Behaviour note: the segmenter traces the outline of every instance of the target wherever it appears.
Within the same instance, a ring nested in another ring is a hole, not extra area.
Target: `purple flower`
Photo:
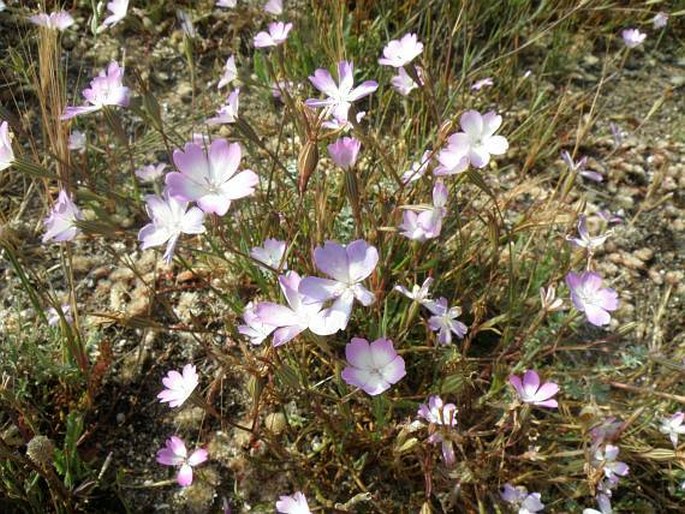
[[[661,433],[668,435],[674,447],[677,447],[679,435],[685,434],[685,412],[678,411],[669,418],[663,420],[663,422],[659,429]]]
[[[275,269],[279,269],[283,260],[286,248],[286,242],[271,238],[269,238],[264,241],[263,247],[253,247],[250,252],[250,254],[254,259],[267,265]],[[287,271],[287,263],[283,263],[283,269]]]
[[[264,11],[275,16],[279,16],[283,11],[283,0],[268,0],[264,6]]]
[[[55,307],[50,307],[46,313],[47,315],[48,325],[52,327],[57,326],[60,322],[61,319],[60,314]],[[73,317],[71,314],[71,306],[68,304],[62,304],[60,307],[61,313],[65,320],[69,324],[73,324]]]
[[[181,234],[200,234],[205,232],[204,221],[204,213],[197,207],[188,208],[188,202],[170,197],[166,191],[163,196],[149,195],[145,197],[147,212],[152,222],[146,225],[139,231],[138,240],[142,242],[141,250],[167,243],[164,259],[167,263],[171,261],[177,242]]]
[[[572,302],[579,311],[584,312],[589,322],[596,326],[601,326],[609,324],[611,317],[609,312],[618,309],[618,294],[613,289],[607,288],[602,288],[602,279],[599,274],[587,271],[579,275],[573,272],[569,272],[566,277],[566,282],[570,290]]]
[[[344,381],[350,385],[358,387],[371,396],[379,395],[403,378],[406,374],[404,360],[395,350],[391,340],[382,338],[376,340],[369,344],[367,340],[360,338],[352,338],[351,342],[347,344],[345,349],[346,357],[349,365],[343,370],[341,375]]]
[[[81,232],[76,223],[84,218],[82,213],[72,200],[69,194],[64,190],[60,190],[57,201],[54,205],[49,215],[44,221],[46,231],[42,239],[42,243],[68,241],[72,240]]]
[[[655,30],[660,29],[666,26],[668,22],[669,17],[668,13],[661,11],[656,14],[652,19],[653,27]]]
[[[447,201],[448,195],[447,189],[441,181],[436,181],[433,188],[433,207],[427,210],[417,211],[407,209],[403,213],[403,221],[399,228],[402,230],[401,234],[410,239],[422,242],[439,236],[441,231],[442,221],[447,212],[445,206]]]
[[[622,462],[616,460],[619,453],[619,447],[609,444],[607,444],[603,449],[597,449],[593,457],[593,466],[597,469],[603,469],[605,477],[610,480],[617,481],[619,477],[626,476],[629,472],[629,468],[626,463]]]
[[[604,419],[593,427],[590,432],[593,447],[598,447],[603,443],[609,440],[616,438],[622,429],[623,423],[614,417],[609,417]]]
[[[586,178],[598,182],[603,182],[603,177],[601,173],[594,171],[585,169],[588,158],[583,156],[578,162],[574,162],[568,151],[563,150],[561,154],[563,160],[571,172],[577,173]]]
[[[438,332],[438,343],[445,345],[452,344],[452,333],[462,340],[468,329],[466,325],[456,319],[461,315],[461,308],[456,306],[449,308],[448,303],[446,298],[442,297],[437,301],[426,304],[426,307],[430,310],[433,315],[428,319],[428,325],[434,332]]]
[[[423,52],[423,44],[417,41],[417,34],[408,33],[399,40],[393,40],[388,43],[383,50],[383,57],[378,60],[379,64],[400,68],[408,64],[415,58]]]
[[[433,395],[429,397],[427,404],[421,404],[418,410],[417,414],[429,423],[437,425],[442,425],[451,427],[455,427],[457,423],[456,415],[457,411],[457,407],[452,403],[445,404],[439,395]]]
[[[641,33],[638,29],[631,28],[623,30],[621,34],[625,45],[631,49],[636,47],[643,43],[647,36],[645,33]]]
[[[62,120],[70,119],[76,116],[97,111],[101,109],[105,106],[114,105],[125,107],[129,106],[130,96],[130,91],[128,87],[123,86],[123,80],[124,68],[120,67],[116,61],[112,61],[106,70],[102,70],[90,83],[90,87],[83,90],[82,94],[86,101],[86,105],[80,106],[66,106],[64,114],[59,118]]]
[[[177,476],[177,481],[179,485],[184,487],[192,484],[193,478],[193,470],[192,468],[206,461],[208,457],[207,449],[196,449],[193,453],[189,455],[183,440],[175,436],[171,436],[166,442],[166,446],[157,452],[156,459],[159,464],[170,466],[180,466]]]
[[[404,295],[408,298],[425,306],[431,305],[432,307],[435,303],[429,296],[429,289],[434,280],[430,277],[426,278],[421,286],[416,284],[412,286],[412,290],[410,291],[405,287],[401,285],[397,285],[393,288]]]
[[[217,89],[221,89],[236,79],[238,74],[237,69],[235,62],[235,57],[232,55],[228,57],[228,58],[224,66],[223,74],[217,85]]]
[[[113,26],[119,23],[126,16],[128,8],[129,0],[111,0],[107,5],[107,9],[111,14],[103,21],[103,25],[100,30],[104,30],[104,28]]]
[[[167,375],[162,380],[165,389],[160,392],[157,396],[161,403],[168,402],[170,407],[174,408],[182,405],[191,395],[199,383],[199,379],[196,368],[193,364],[186,364],[183,368],[181,373],[175,370],[170,370]]]
[[[292,29],[293,23],[273,22],[268,25],[268,32],[263,31],[258,33],[254,38],[254,46],[257,48],[261,48],[279,45],[286,41],[289,31]]]
[[[238,118],[239,102],[239,97],[240,89],[238,88],[231,92],[227,99],[227,102],[217,110],[217,116],[207,119],[206,123],[209,125],[230,124],[235,122]]]
[[[491,155],[503,155],[507,150],[509,145],[505,137],[493,134],[499,129],[502,122],[502,117],[491,111],[483,115],[472,109],[462,114],[460,118],[460,125],[463,131],[451,135],[448,139],[448,147],[439,153],[438,158],[441,165],[435,171],[435,175],[450,175],[460,173],[466,170],[469,164],[478,168],[483,168],[489,163]]]
[[[135,170],[135,174],[141,181],[148,182],[153,182],[158,178],[162,176],[168,164],[162,163],[155,164],[157,165],[152,164],[144,166]]]
[[[390,81],[392,87],[402,96],[407,96],[415,89],[424,84],[417,84],[412,77],[408,74],[404,68],[398,68],[398,74],[392,77]],[[418,78],[421,79],[422,73],[419,68],[416,68]]]
[[[2,121],[0,124],[0,171],[1,171],[9,167],[15,159],[10,137],[9,126],[7,121]]]
[[[488,77],[477,81],[471,86],[471,90],[474,91],[480,91],[483,87],[490,86],[494,85],[494,82],[492,78]]]
[[[328,151],[331,158],[337,166],[341,167],[343,170],[347,170],[354,166],[357,160],[358,154],[361,147],[361,142],[355,138],[349,137],[343,137],[328,146]]]
[[[63,31],[70,26],[74,24],[75,21],[68,11],[61,10],[63,11],[54,12],[49,14],[41,13],[29,17],[30,22],[36,25],[60,31]]]
[[[73,130],[70,134],[68,140],[68,149],[74,151],[81,153],[85,150],[87,143],[87,139],[85,134],[77,130]]]
[[[533,493],[529,494],[526,488],[522,486],[515,487],[508,483],[503,486],[503,487],[500,493],[502,500],[519,509],[517,514],[530,514],[542,511],[545,508],[541,501],[541,493]]]
[[[238,332],[243,335],[247,336],[250,340],[251,344],[255,345],[259,345],[278,327],[274,325],[270,325],[263,322],[257,314],[255,305],[249,301],[243,313],[243,317],[245,324],[238,326]]]
[[[276,503],[277,512],[283,514],[311,514],[305,495],[299,491],[290,496],[284,495],[279,497],[279,499]]]
[[[431,151],[427,149],[423,154],[420,160],[412,163],[411,168],[404,173],[401,178],[402,181],[405,185],[417,180],[424,176],[430,164]]]
[[[587,249],[589,252],[601,246],[611,234],[611,231],[605,233],[605,234],[595,237],[591,237],[587,229],[586,216],[581,214],[579,217],[578,228],[579,238],[574,238],[567,235],[566,239],[576,246]]]
[[[258,181],[257,175],[252,170],[244,170],[236,174],[241,158],[241,146],[237,143],[230,144],[224,139],[218,139],[213,141],[208,149],[194,143],[186,143],[184,150],[176,149],[173,154],[173,160],[179,172],[172,172],[166,175],[166,184],[170,195],[181,200],[196,201],[199,207],[206,213],[214,213],[220,216],[226,215],[232,201],[253,194]]]
[[[324,107],[328,108],[333,116],[339,119],[348,120],[348,113],[352,103],[362,98],[371,94],[378,88],[378,84],[374,81],[366,81],[357,87],[353,88],[353,66],[352,62],[342,61],[338,63],[338,71],[339,85],[335,83],[330,73],[324,69],[317,69],[313,76],[308,77],[314,87],[325,94],[329,98],[323,99],[318,99],[310,98],[305,101],[305,105],[316,108],[320,107]]]
[[[559,386],[553,382],[546,382],[541,385],[540,376],[533,370],[528,370],[524,372],[523,379],[516,375],[510,375],[509,380],[510,384],[513,386],[522,402],[542,407],[553,408],[558,408],[558,402],[551,398],[559,392]]]
[[[333,304],[322,313],[327,324],[343,329],[347,326],[355,298],[365,306],[371,305],[375,300],[375,295],[361,284],[374,270],[378,261],[378,253],[375,247],[371,246],[363,240],[355,240],[345,247],[333,241],[326,241],[324,246],[316,249],[314,253],[314,260],[318,269],[333,279],[307,277],[303,278],[299,288],[300,293],[310,297],[310,302],[324,302],[330,299],[334,300]]]

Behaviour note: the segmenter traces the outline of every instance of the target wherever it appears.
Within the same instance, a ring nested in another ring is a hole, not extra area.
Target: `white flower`
[[[237,69],[235,62],[235,57],[232,55],[228,57],[228,58],[224,66],[223,73],[221,78],[218,83],[217,88],[220,89],[231,83],[232,81],[236,79],[238,74]]]
[[[626,29],[622,31],[622,37],[625,45],[629,48],[634,48],[638,46],[643,43],[647,36],[645,33],[641,33],[638,29],[634,29]]]
[[[87,141],[85,134],[77,130],[73,130],[68,139],[68,149],[71,150],[76,151],[80,153],[84,151],[86,147]]]
[[[275,269],[279,269],[286,249],[286,242],[271,238],[269,238],[264,241],[263,247],[255,247],[251,249],[250,254],[254,259],[267,265]],[[287,263],[283,263],[283,269],[287,271]]]
[[[239,97],[240,89],[237,88],[231,92],[227,99],[227,102],[217,110],[217,116],[207,119],[207,124],[210,125],[227,124],[234,123],[238,119],[239,101]]]
[[[2,121],[0,124],[0,172],[10,166],[14,160],[14,155],[11,143],[8,121]]]
[[[378,60],[379,64],[400,68],[408,64],[415,58],[423,52],[423,44],[417,41],[417,34],[408,33],[399,40],[392,40],[386,45],[383,51],[383,57]]]
[[[685,434],[685,412],[678,411],[669,418],[663,420],[663,422],[660,428],[661,433],[668,435],[674,447],[677,447],[679,435]]]
[[[152,182],[163,175],[164,171],[167,166],[165,163],[160,163],[156,165],[152,165],[154,164],[144,166],[135,170],[135,175],[141,180],[145,182]]]

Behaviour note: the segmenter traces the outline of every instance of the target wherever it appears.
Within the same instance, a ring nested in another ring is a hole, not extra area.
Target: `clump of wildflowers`
[[[79,115],[94,112],[99,110],[106,106],[115,106],[128,107],[130,99],[130,92],[129,88],[123,85],[124,68],[119,66],[116,61],[112,61],[108,66],[106,70],[101,71],[90,83],[90,87],[83,90],[82,94],[86,101],[86,104],[82,106],[67,106],[61,118],[63,120],[67,120]]]
[[[181,406],[191,395],[199,383],[199,377],[193,364],[186,364],[183,368],[181,373],[175,370],[170,370],[162,380],[165,389],[160,392],[157,396],[161,403],[168,403],[172,408]]]
[[[46,231],[42,239],[43,243],[67,241],[72,240],[81,232],[76,223],[84,218],[80,210],[72,200],[69,194],[64,190],[60,190],[58,197],[49,215],[44,221]]]
[[[286,495],[280,496],[278,501],[276,503],[277,512],[283,514],[311,514],[306,497],[302,492],[298,491],[291,495]]]
[[[553,397],[559,392],[559,386],[555,383],[550,381],[541,384],[539,375],[533,370],[528,370],[524,373],[523,378],[516,375],[509,376],[509,382],[514,388],[519,398],[523,403],[527,403],[541,407],[554,408],[558,408],[558,402]]]
[[[342,377],[345,382],[361,389],[369,395],[374,396],[381,394],[406,375],[404,359],[396,353],[392,340],[381,338],[369,343],[366,339],[354,338],[346,345],[345,351],[348,365],[342,372]]]
[[[613,289],[607,288],[602,288],[602,277],[596,273],[587,271],[579,274],[570,271],[566,277],[566,281],[571,293],[571,298],[574,305],[579,311],[584,312],[589,322],[596,326],[601,326],[609,324],[611,317],[609,312],[616,310],[618,307],[618,295]]]
[[[188,451],[183,440],[176,436],[171,436],[166,442],[165,447],[161,449],[157,452],[156,459],[159,464],[169,466],[180,467],[177,476],[177,483],[183,487],[191,485],[193,481],[193,468],[206,461],[208,457],[208,452],[204,449],[197,449],[188,456]]]

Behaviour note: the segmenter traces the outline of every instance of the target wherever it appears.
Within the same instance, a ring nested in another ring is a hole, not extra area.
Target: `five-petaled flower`
[[[442,221],[447,212],[446,205],[448,196],[448,192],[446,187],[439,179],[434,185],[432,194],[433,198],[433,206],[426,210],[417,211],[408,209],[403,212],[403,219],[402,223],[399,227],[402,235],[410,239],[422,242],[439,236],[442,228]]]
[[[74,24],[75,21],[69,12],[63,10],[61,11],[53,12],[49,14],[45,13],[38,13],[40,14],[30,16],[29,19],[33,24],[47,28],[62,31]]]
[[[426,307],[435,303],[429,296],[429,289],[435,279],[429,277],[424,280],[423,285],[414,284],[411,291],[401,285],[394,286],[394,290],[398,291],[408,298]]]
[[[81,232],[76,223],[84,218],[82,213],[72,200],[69,194],[64,190],[60,190],[58,197],[49,215],[44,221],[46,231],[42,239],[42,243],[68,241],[72,240]]]
[[[462,340],[468,330],[467,326],[457,319],[461,314],[462,311],[460,307],[456,306],[449,308],[447,298],[442,297],[436,301],[425,304],[432,314],[428,321],[429,326],[434,332],[438,332],[438,343],[445,345],[452,344],[452,333]]]
[[[250,256],[256,260],[265,264],[275,269],[279,269],[283,260],[286,248],[286,242],[271,238],[266,238],[262,247],[253,247],[250,252]],[[287,263],[283,263],[283,269],[287,271]]]
[[[276,503],[277,512],[281,514],[311,514],[306,497],[302,492],[298,491],[291,495],[286,495],[280,496],[278,501]]]
[[[60,119],[65,120],[70,119],[76,116],[97,111],[106,106],[115,106],[128,107],[130,99],[130,91],[128,87],[123,86],[123,82],[124,68],[119,66],[116,61],[112,61],[108,66],[106,70],[102,70],[90,83],[90,87],[83,90],[82,94],[86,101],[86,104],[81,106],[67,106]]]
[[[566,277],[566,283],[569,287],[573,304],[579,311],[584,312],[587,318],[588,322],[596,326],[600,326],[607,325],[611,319],[609,312],[618,309],[618,294],[613,289],[607,288],[602,288],[602,279],[599,274],[587,271],[581,274],[577,274],[573,272],[569,272]]]
[[[327,146],[328,150],[330,156],[334,163],[346,171],[355,165],[361,146],[361,142],[355,138],[351,137],[344,137]]]
[[[533,370],[526,370],[522,378],[516,375],[511,375],[508,380],[514,388],[519,398],[522,402],[527,403],[541,407],[554,408],[558,408],[558,402],[552,398],[559,392],[559,386],[555,383],[550,381],[543,384],[542,385],[538,373]]]
[[[241,146],[237,143],[229,143],[224,139],[215,139],[208,149],[194,143],[186,143],[184,150],[178,149],[173,152],[173,161],[179,172],[172,172],[166,175],[166,184],[170,195],[181,200],[196,201],[199,207],[206,213],[212,213],[222,216],[228,211],[231,201],[251,195],[258,182],[258,176],[251,170],[244,170],[237,173],[241,158]]]
[[[590,252],[602,245],[611,234],[611,230],[603,234],[596,237],[591,237],[587,228],[587,221],[585,215],[581,214],[579,217],[578,226],[578,232],[579,236],[578,238],[567,236],[566,239],[576,246],[582,248],[584,248]]]
[[[113,0],[107,3],[107,9],[111,14],[104,19],[102,27],[98,30],[103,30],[107,27],[111,27],[119,23],[126,16],[129,4],[129,0]]]
[[[430,165],[432,152],[430,150],[426,150],[422,155],[419,161],[413,162],[409,170],[403,173],[401,179],[402,183],[406,185],[423,177],[428,169],[429,165]]]
[[[417,84],[415,81],[404,68],[398,68],[398,74],[392,77],[390,81],[392,87],[402,96],[407,96],[415,89],[421,86],[423,83]],[[423,73],[420,68],[415,68],[417,77],[421,81]]]
[[[208,457],[208,451],[201,448],[195,450],[192,454],[188,455],[188,451],[183,440],[176,436],[172,436],[165,442],[166,446],[158,451],[156,457],[157,462],[162,465],[180,467],[177,476],[177,480],[178,484],[184,487],[192,484],[193,478],[193,470],[192,468],[206,461]]]
[[[217,88],[220,89],[231,83],[232,81],[236,79],[238,74],[237,69],[235,62],[235,57],[232,55],[228,57],[223,69],[223,74],[217,85]]]
[[[409,33],[403,36],[400,40],[393,40],[388,43],[383,50],[383,57],[378,60],[379,64],[400,68],[408,64],[415,58],[423,52],[423,44],[417,40],[417,34]]]
[[[274,22],[268,24],[268,32],[264,31],[258,33],[254,38],[254,46],[257,48],[261,48],[279,45],[286,41],[288,34],[292,28],[293,23]]]
[[[353,338],[345,347],[346,358],[349,364],[342,372],[342,377],[344,381],[353,386],[358,387],[371,396],[379,395],[403,378],[406,374],[404,359],[396,353],[392,340],[381,338],[370,343],[364,338]]]
[[[216,116],[208,119],[206,124],[211,125],[228,124],[235,123],[238,118],[239,104],[239,97],[240,89],[237,88],[229,94],[225,104],[220,107],[216,112]]]
[[[619,453],[619,447],[610,444],[607,444],[604,449],[598,448],[593,455],[593,466],[598,469],[601,467],[606,478],[612,481],[618,481],[618,477],[626,476],[629,472],[629,468],[626,463],[616,460]]]
[[[146,209],[152,222],[146,225],[139,231],[138,240],[142,242],[141,250],[167,243],[164,259],[167,263],[171,261],[178,240],[181,234],[200,234],[205,232],[203,211],[196,207],[188,208],[188,202],[171,197],[166,191],[163,196],[151,195],[146,196]]]
[[[623,30],[621,34],[625,45],[629,48],[634,48],[638,46],[643,43],[646,38],[646,34],[639,31],[639,29],[630,28]]]
[[[685,434],[685,412],[678,411],[669,418],[664,419],[662,424],[660,427],[660,431],[664,434],[668,435],[674,447],[677,447],[679,435]]]
[[[160,392],[157,396],[161,403],[168,402],[172,408],[181,406],[191,395],[199,383],[199,377],[193,364],[186,364],[183,368],[181,373],[175,370],[170,370],[167,375],[162,380],[165,389]]]
[[[588,160],[587,156],[582,157],[579,161],[575,162],[568,151],[565,150],[561,152],[561,157],[571,172],[576,173],[588,179],[598,182],[603,182],[603,175],[599,172],[586,169],[586,167]]]
[[[9,167],[15,159],[13,150],[12,148],[8,122],[3,120],[0,124],[0,171],[1,171]]]
[[[352,62],[342,61],[338,65],[338,72],[339,84],[335,83],[329,71],[324,69],[317,69],[309,79],[314,87],[325,94],[329,98],[319,99],[309,98],[304,103],[310,107],[324,107],[329,109],[332,116],[342,120],[347,120],[349,111],[353,102],[371,94],[379,87],[375,81],[365,81],[354,89],[353,66]]]

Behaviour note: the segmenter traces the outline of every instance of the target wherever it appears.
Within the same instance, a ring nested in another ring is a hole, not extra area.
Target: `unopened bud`
[[[318,149],[316,142],[308,139],[298,155],[297,168],[298,166],[298,187],[300,194],[303,194],[306,190],[308,182],[316,168],[319,160]]]

